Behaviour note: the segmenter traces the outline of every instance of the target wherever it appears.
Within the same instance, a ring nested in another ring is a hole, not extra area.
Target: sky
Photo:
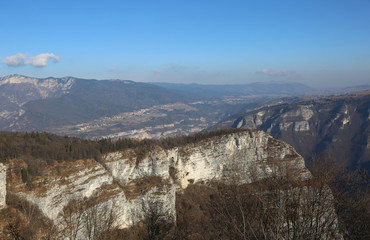
[[[12,74],[19,74],[34,77],[60,77],[69,76],[92,79],[121,79],[145,82],[160,82],[218,84],[240,84],[263,81],[288,81],[304,83],[312,87],[340,87],[364,84],[370,84],[370,0],[240,0],[166,0],[105,1],[63,0],[45,1],[31,0],[3,0],[0,5],[0,77]]]

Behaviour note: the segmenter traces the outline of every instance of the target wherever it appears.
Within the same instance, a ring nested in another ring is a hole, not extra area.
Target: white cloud
[[[21,53],[12,56],[9,56],[4,59],[3,63],[8,65],[9,66],[20,66],[25,64],[25,61],[27,58],[26,54],[19,54]]]
[[[55,55],[52,53],[43,53],[33,57],[32,57],[24,63],[38,67],[43,67],[48,65],[48,59],[53,59],[55,63],[60,61],[60,57]]]
[[[277,71],[273,70],[261,69],[263,70],[260,70],[255,73],[260,74],[271,76],[278,77],[284,76],[287,76],[291,74],[293,74],[296,72],[284,70]]]
[[[18,54],[11,56],[6,57],[3,62],[3,63],[8,65],[9,66],[13,66],[15,67],[25,65],[31,65],[37,67],[44,67],[48,65],[48,60],[52,58],[54,62],[58,62],[60,61],[60,57],[55,55],[52,53],[43,53],[36,56],[28,58],[26,54]]]

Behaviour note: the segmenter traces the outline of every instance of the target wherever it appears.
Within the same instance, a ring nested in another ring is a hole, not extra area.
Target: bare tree
[[[44,215],[37,205],[13,193],[8,192],[7,197],[7,203],[8,205],[4,212],[5,221],[7,222],[6,233],[9,237],[7,238],[20,239],[29,239],[42,238],[44,233],[49,232],[49,229],[53,229],[53,222]]]
[[[83,202],[79,200],[73,199],[68,202],[68,203],[63,209],[61,213],[60,212],[61,222],[61,227],[62,227],[60,231],[61,236],[70,240],[76,240],[79,232],[83,227],[85,223],[85,207]]]
[[[85,221],[84,220],[85,226],[85,235],[86,239],[93,240],[104,240],[106,235],[104,234],[111,230],[115,225],[119,217],[118,210],[113,202],[110,206],[108,202],[104,204],[99,204],[98,197],[94,197],[87,200],[86,201]]]
[[[330,158],[326,159],[318,158],[313,162],[313,166],[311,168],[315,179],[322,179],[328,187],[329,185],[334,197],[333,200],[338,217],[341,233],[345,239],[367,239],[370,235],[370,225],[368,224],[370,221],[370,177],[365,169],[358,169],[351,171],[342,167],[338,166],[334,159]]]
[[[147,201],[142,201],[142,209],[144,218],[143,223],[146,229],[146,233],[142,234],[141,239],[146,239],[150,240],[157,239],[162,239],[169,233],[173,226],[174,220],[172,215],[166,211],[163,205],[159,202],[152,200],[147,199]]]
[[[240,181],[236,179],[233,184],[214,183],[213,187],[217,189],[217,193],[211,197],[211,204],[213,211],[213,219],[218,228],[222,230],[222,234],[228,239],[333,239],[340,238],[338,227],[338,221],[334,206],[332,193],[326,182],[328,176],[322,174],[318,177],[306,180],[300,176],[300,170],[290,166],[288,161],[283,161],[279,162],[270,162],[266,163],[270,170],[269,175],[265,178],[256,178],[253,183],[247,184],[238,184]]]

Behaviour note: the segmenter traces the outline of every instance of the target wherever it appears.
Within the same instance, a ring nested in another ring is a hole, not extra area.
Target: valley
[[[291,83],[209,86],[155,83],[151,84],[122,80],[90,80],[68,77],[60,79],[53,78],[41,79],[13,75],[1,78],[0,91],[3,101],[0,116],[0,208],[4,217],[0,219],[1,236],[23,236],[27,239],[63,238],[72,239],[116,239],[170,239],[175,237],[192,239],[196,236],[207,236],[209,240],[217,236],[228,239],[238,239],[244,236],[264,236],[267,228],[269,238],[304,239],[311,235],[318,239],[341,239],[345,236],[367,234],[368,228],[362,224],[368,220],[366,204],[368,199],[367,176],[362,170],[368,169],[370,156],[369,131],[370,91],[360,91],[367,86],[350,88],[348,94],[324,96],[303,85]],[[251,227],[241,232],[244,214],[254,216],[248,220]],[[348,188],[342,189],[340,177],[346,178]],[[354,192],[360,193],[355,205],[352,201]],[[225,213],[232,215],[238,222],[231,221]],[[198,222],[200,227],[189,226],[190,222]],[[251,219],[265,219],[263,225]],[[360,216],[356,222],[350,212]],[[306,217],[302,218],[298,212],[304,212]],[[313,200],[318,203],[312,208]],[[349,171],[358,168],[357,173]],[[271,209],[267,215],[264,209]],[[341,90],[331,90],[337,94]]]
[[[231,115],[236,113],[245,106],[252,107],[283,97],[300,95],[312,90],[303,84],[287,83],[253,84],[224,86],[191,84],[187,85],[156,84],[140,83],[124,80],[95,80],[79,79],[71,77],[41,79],[18,75],[13,75],[0,78],[0,95],[2,99],[0,113],[0,131],[44,131],[53,132],[58,134],[88,138],[101,138],[105,137],[116,138],[120,137],[151,138],[157,139],[172,136],[192,133],[204,130]]]
[[[0,76],[0,240],[370,240],[370,0],[366,1],[170,1],[36,1],[1,1]]]

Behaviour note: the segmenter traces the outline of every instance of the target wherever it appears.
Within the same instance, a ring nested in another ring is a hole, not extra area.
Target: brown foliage
[[[53,225],[52,221],[45,217],[37,206],[22,198],[11,193],[7,193],[7,208],[2,211],[2,216],[6,219],[0,219],[0,222],[5,222],[6,226],[4,232],[3,230],[3,235],[10,239],[22,239],[26,240],[31,239],[49,239],[53,236]]]
[[[370,225],[368,224],[370,221],[370,175],[364,170],[359,169],[352,171],[338,167],[334,159],[324,159],[320,158],[313,162],[312,170],[311,170],[315,178],[313,179],[322,179],[331,189],[333,193],[335,206],[338,216],[341,232],[345,239],[368,239],[370,235]]]
[[[102,139],[97,141],[57,135],[49,133],[28,132],[22,133],[8,133],[6,132],[0,133],[0,162],[4,162],[9,161],[14,158],[22,158],[28,167],[22,171],[26,171],[23,176],[29,175],[29,177],[42,175],[42,169],[48,166],[53,166],[55,162],[72,161],[91,158],[101,162],[102,154],[114,151],[129,149],[133,149],[136,154],[136,165],[152,151],[157,146],[167,149],[201,141],[213,137],[248,130],[232,129],[226,129],[209,132],[202,132],[190,135],[179,136],[160,140],[156,140],[146,139],[142,140],[128,139],[120,139],[116,141],[109,139]]]
[[[200,186],[196,184],[190,184],[183,194],[178,194],[176,203],[177,213],[176,227],[159,217],[158,205],[147,208],[146,219],[128,230],[115,230],[109,219],[112,209],[104,210],[108,220],[100,222],[108,223],[98,231],[96,219],[102,219],[103,213],[99,213],[94,200],[73,201],[62,211],[66,226],[66,236],[73,240],[84,223],[89,229],[87,238],[93,239],[283,239],[317,239],[337,237],[337,230],[336,216],[332,206],[333,202],[338,215],[341,234],[347,239],[366,239],[369,235],[370,209],[369,176],[362,171],[349,172],[336,168],[335,163],[317,160],[311,168],[313,179],[304,182],[294,177],[298,174],[289,168],[284,168],[284,175],[281,174],[281,167],[272,178],[256,181],[252,184],[236,185],[214,183],[208,186]],[[208,138],[239,131],[240,130],[224,130],[170,138],[159,141],[122,139],[115,141],[108,139],[94,141],[58,136],[47,133],[5,133],[0,135],[0,162],[8,161],[13,158],[22,158],[25,163],[13,172],[26,183],[31,183],[32,177],[40,175],[44,167],[52,165],[57,161],[72,161],[83,158],[94,158],[99,162],[103,153],[130,148],[135,150],[138,162],[157,146],[166,149],[202,141]],[[1,211],[7,218],[5,230],[3,235],[11,239],[52,239],[55,233],[51,222],[43,216],[36,206],[10,193],[7,197],[8,209]],[[135,195],[147,190],[149,186],[155,184],[159,186],[164,183],[159,179],[154,177],[134,182],[129,190]],[[170,174],[174,181],[177,175],[174,169],[170,169]],[[231,181],[237,183],[238,179]]]
[[[361,172],[350,172],[339,170],[329,163],[319,161],[313,167],[313,178],[305,181],[293,178],[294,174],[288,174],[284,176],[278,175],[249,184],[239,185],[232,185],[215,182],[208,186],[189,185],[185,192],[177,196],[177,224],[175,234],[176,239],[338,239],[342,236],[346,239],[366,239],[370,236],[369,231],[370,213],[369,190],[369,176]]]

